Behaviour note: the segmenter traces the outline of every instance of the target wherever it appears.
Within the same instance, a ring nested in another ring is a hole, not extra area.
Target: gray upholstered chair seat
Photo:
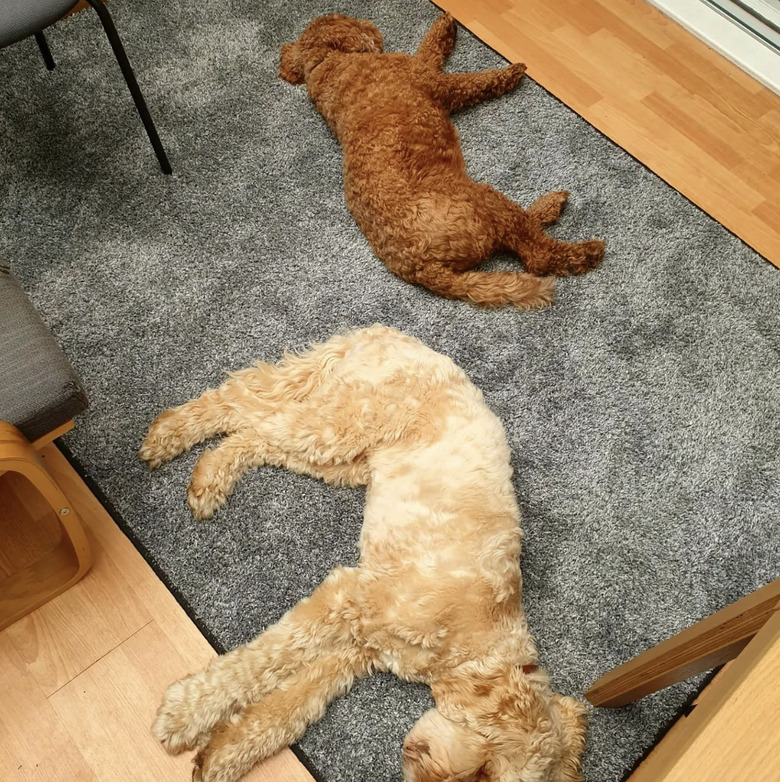
[[[75,6],[78,0],[0,0],[0,48],[17,42],[40,31],[54,23]]]
[[[0,265],[0,420],[16,425],[29,441],[33,441],[61,426],[87,407],[87,398],[80,379],[22,289],[6,267]]]

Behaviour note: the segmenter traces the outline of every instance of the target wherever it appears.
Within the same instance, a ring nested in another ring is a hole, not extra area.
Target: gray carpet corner
[[[603,267],[586,277],[560,280],[555,306],[541,312],[488,311],[440,298],[396,278],[374,257],[343,204],[340,149],[304,93],[277,78],[278,50],[320,13],[337,10],[376,21],[389,49],[412,52],[438,11],[427,2],[297,0],[254,2],[115,0],[112,11],[175,171],[168,179],[160,172],[95,15],[81,13],[57,25],[47,36],[58,68],[48,74],[31,39],[0,51],[0,260],[9,261],[81,375],[92,404],[66,439],[66,445],[209,635],[226,649],[250,639],[306,594],[336,565],[355,563],[364,494],[273,469],[253,471],[213,522],[197,523],[187,510],[184,491],[199,449],[151,474],[135,455],[146,428],[157,413],[221,382],[225,373],[343,330],[381,322],[412,334],[461,365],[506,426],[526,537],[522,561],[528,619],[556,688],[579,696],[601,673],[780,575],[780,371],[780,272],[529,79],[513,94],[455,115],[470,173],[525,204],[550,189],[570,189],[571,200],[553,234],[566,239],[605,238],[609,244]],[[428,690],[381,675],[362,682],[303,737],[299,747],[324,782],[399,780],[402,736],[429,704]],[[618,710],[592,709],[585,764],[587,782],[620,781],[698,685],[694,679]],[[461,28],[449,70],[473,70],[500,65],[502,59]],[[492,268],[518,268],[515,258],[499,257]]]

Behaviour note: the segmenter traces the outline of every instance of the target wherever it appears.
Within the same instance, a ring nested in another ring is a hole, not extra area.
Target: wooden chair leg
[[[37,489],[57,515],[63,533],[60,543],[46,555],[0,582],[0,630],[9,625],[70,587],[83,577],[91,565],[90,549],[82,524],[66,497],[45,467],[40,456],[17,428],[6,422],[0,422],[0,473],[13,471],[22,475]]]
[[[601,677],[584,695],[595,706],[618,707],[706,670],[712,669],[736,657],[780,607],[780,578],[643,653]]]

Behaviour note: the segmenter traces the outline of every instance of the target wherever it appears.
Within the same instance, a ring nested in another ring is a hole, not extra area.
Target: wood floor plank
[[[191,770],[191,752],[174,758],[166,754],[149,732],[162,693],[169,683],[185,674],[189,666],[177,647],[156,622],[152,622],[51,697],[51,702],[99,779],[111,779],[117,782],[139,782],[138,766],[144,769],[144,779],[187,779]],[[300,764],[280,766],[278,760],[270,765],[263,764],[246,777],[247,782],[275,782],[281,778],[295,782],[312,782]],[[135,749],[133,753],[118,759],[114,747],[116,735]],[[283,769],[284,777],[276,776]]]
[[[153,621],[51,696],[49,701],[97,778],[119,782],[139,782],[143,780],[176,779],[187,780],[191,771],[191,753],[176,757],[167,755],[149,732],[162,691],[170,681],[182,675],[187,667],[165,634]],[[133,751],[116,752],[118,741]]]
[[[780,677],[780,612],[775,612],[740,655],[725,668],[698,698],[696,708],[680,721],[659,744],[631,777],[631,782],[688,782],[692,780],[728,780],[732,782],[775,782],[780,776],[780,723],[776,718],[779,703],[777,682]]]
[[[52,782],[53,778],[72,782],[93,782],[96,777],[71,740],[60,719],[40,689],[8,637],[5,630],[0,635],[0,779],[4,782]]]
[[[579,6],[578,12],[599,20],[600,28],[613,31],[616,36],[633,47],[636,52],[645,55],[666,49],[679,39],[679,35],[686,32],[662,15],[645,0],[582,0]],[[551,6],[563,8],[569,8],[566,0],[551,0]]]
[[[94,564],[85,577],[69,590],[9,627],[5,631],[45,694],[50,695],[152,620],[151,616],[126,579],[117,572],[109,558],[97,552]]]
[[[192,672],[204,666],[216,653],[194,625],[171,592],[166,588],[132,543],[115,524],[103,507],[56,447],[44,449],[43,456],[47,467],[74,504],[103,553],[110,558],[117,572],[132,586],[132,590],[159,626],[177,646],[188,667],[187,672]]]

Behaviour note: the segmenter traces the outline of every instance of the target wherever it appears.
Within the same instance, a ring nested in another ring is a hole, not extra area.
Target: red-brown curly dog
[[[525,210],[487,184],[476,183],[467,175],[457,133],[449,117],[451,111],[501,95],[517,86],[526,68],[523,64],[475,73],[444,73],[440,71],[455,42],[456,24],[449,14],[435,21],[414,56],[382,53],[382,36],[374,24],[335,13],[315,19],[294,43],[282,47],[280,76],[293,84],[305,83],[310,96],[343,147],[346,202],[377,255],[399,276],[447,297],[469,300],[488,307],[512,304],[524,309],[547,306],[554,293],[554,279],[536,275],[566,275],[587,272],[602,260],[605,242],[594,240],[568,244],[545,235],[543,228],[556,220],[567,198],[567,192],[549,192]],[[528,273],[470,271],[498,250],[509,250],[521,256]]]

